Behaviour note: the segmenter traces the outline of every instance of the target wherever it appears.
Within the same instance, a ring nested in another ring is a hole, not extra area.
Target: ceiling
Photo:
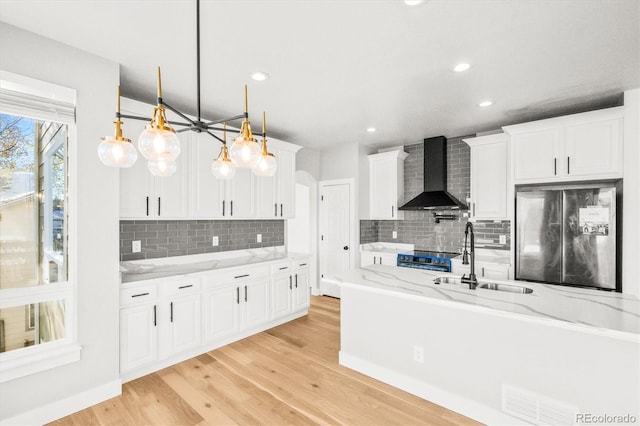
[[[320,148],[340,143],[356,142],[377,147],[417,143],[425,137],[440,135],[451,137],[490,131],[504,125],[620,104],[622,91],[640,86],[640,1],[634,0],[429,0],[411,8],[401,0],[201,0],[202,117],[212,120],[243,112],[243,84],[249,84],[249,111],[254,128],[260,129],[262,110],[266,111],[271,136],[309,147]],[[148,102],[154,102],[156,66],[162,67],[164,101],[195,114],[196,91],[195,0],[0,0],[0,20],[120,63],[122,95]],[[258,69],[271,75],[266,82],[251,81],[250,74]],[[458,74],[451,70],[459,61],[471,64],[470,70]],[[477,104],[488,98],[495,103],[484,109]],[[368,126],[377,128],[375,133],[367,133]]]

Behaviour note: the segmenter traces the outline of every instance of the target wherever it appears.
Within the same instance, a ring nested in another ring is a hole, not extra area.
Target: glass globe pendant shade
[[[235,166],[228,156],[228,153],[226,145],[222,146],[219,156],[213,161],[211,167],[212,173],[217,179],[221,179],[225,180],[232,179],[235,175]]]
[[[157,160],[148,160],[148,168],[151,173],[155,176],[164,176],[162,177],[172,176],[177,170],[177,166],[175,160],[163,159]]]
[[[103,138],[98,148],[98,155],[103,164],[110,167],[129,168],[137,161],[137,152],[129,139],[113,137],[108,136]]]
[[[145,158],[149,160],[175,160],[180,153],[180,142],[174,130],[168,124],[165,115],[164,107],[160,104],[154,109],[154,115],[150,123],[140,135],[138,139],[138,147]]]
[[[267,177],[274,176],[277,169],[277,164],[275,156],[267,151],[267,143],[266,138],[263,138],[262,145],[262,149],[261,154],[259,160],[256,164],[252,169],[253,173],[257,176]]]
[[[255,166],[260,159],[260,148],[251,131],[249,122],[246,119],[242,124],[240,134],[235,139],[229,153],[233,162],[235,163],[237,167],[251,168]]]

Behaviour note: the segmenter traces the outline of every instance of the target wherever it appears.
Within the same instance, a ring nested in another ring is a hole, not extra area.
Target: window
[[[75,91],[3,72],[0,99],[0,382],[79,359],[79,348],[75,343],[75,288],[69,255],[70,237],[70,214],[69,149],[74,133],[73,103],[59,99],[75,99]]]

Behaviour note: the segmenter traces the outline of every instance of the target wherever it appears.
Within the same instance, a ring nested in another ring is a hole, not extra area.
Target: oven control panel
[[[397,257],[397,266],[439,271],[444,272],[451,272],[451,259],[449,258],[430,255],[418,254],[399,254]]]

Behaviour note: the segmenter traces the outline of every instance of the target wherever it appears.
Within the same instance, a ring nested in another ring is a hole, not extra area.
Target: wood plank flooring
[[[340,299],[319,296],[312,298],[309,315],[125,384],[122,395],[56,421],[54,425],[319,425],[473,425],[475,421],[339,365],[338,358],[340,339]]]

